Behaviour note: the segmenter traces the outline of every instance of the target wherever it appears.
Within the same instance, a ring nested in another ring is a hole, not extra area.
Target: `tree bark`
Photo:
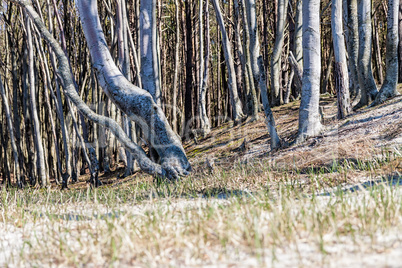
[[[348,64],[350,74],[351,78],[350,88],[350,92],[353,97],[358,97],[360,93],[360,88],[358,76],[358,64],[359,42],[358,14],[357,9],[357,0],[345,0],[347,15],[347,26],[345,29],[347,40]]]
[[[345,42],[343,32],[342,0],[332,0],[332,18],[331,22],[332,30],[334,51],[335,63],[335,85],[337,94],[338,112],[338,118],[341,119],[347,116],[351,112],[349,90],[349,80],[346,57],[346,53]]]
[[[371,12],[371,0],[358,0],[358,13],[359,35],[358,67],[358,74],[359,84],[361,92],[360,100],[358,104],[353,108],[355,110],[369,104],[369,98],[374,99],[378,93],[376,84],[375,83],[372,71],[371,63],[372,43],[372,35]]]
[[[154,100],[160,107],[161,103],[161,93],[159,71],[159,64],[157,46],[157,33],[156,10],[156,4],[157,0],[141,0],[140,7],[140,36],[141,70],[142,85],[144,89],[148,91],[154,99]]]
[[[319,113],[319,104],[320,82],[321,70],[320,27],[320,0],[303,0],[303,74],[300,110],[299,111],[299,123],[298,136],[295,143],[303,142],[308,137],[317,135],[321,130],[321,125]]]
[[[277,105],[281,104],[281,98],[280,94],[281,84],[280,79],[281,63],[281,59],[285,37],[284,33],[285,29],[285,25],[287,16],[288,0],[278,0],[277,18],[277,22],[275,40],[271,61],[271,89],[272,105]]]
[[[398,44],[399,40],[398,31],[398,22],[399,0],[388,0],[387,28],[386,53],[386,71],[385,80],[381,87],[380,91],[377,95],[375,100],[372,105],[377,105],[384,102],[386,99],[390,98],[399,94],[397,90],[398,70],[398,59],[397,55],[398,51]]]
[[[200,70],[199,77],[200,75],[199,96],[199,101],[198,106],[200,119],[200,123],[201,135],[204,137],[210,133],[210,123],[209,119],[207,115],[206,104],[206,94],[208,79],[208,72],[209,54],[210,50],[209,45],[209,13],[208,6],[209,0],[205,0],[205,18],[206,38],[205,55],[204,59],[204,51],[203,14],[203,1],[201,0],[199,2],[199,40],[200,48],[199,46],[200,60]]]

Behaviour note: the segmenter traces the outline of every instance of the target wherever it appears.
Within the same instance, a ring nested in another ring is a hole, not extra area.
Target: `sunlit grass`
[[[315,166],[302,170],[295,169],[291,164],[285,168],[279,168],[274,164],[264,160],[248,163],[237,162],[230,168],[217,167],[214,171],[202,170],[176,183],[154,180],[147,176],[140,176],[129,183],[116,186],[104,186],[97,189],[79,189],[64,191],[47,189],[1,190],[0,195],[0,253],[1,265],[19,266],[23,265],[36,266],[55,264],[77,266],[90,263],[104,266],[135,265],[156,266],[209,265],[276,265],[286,261],[281,257],[285,252],[289,258],[285,263],[297,265],[300,261],[324,265],[337,246],[346,250],[372,252],[393,248],[400,239],[393,234],[402,227],[401,209],[402,197],[400,188],[387,186],[386,180],[364,190],[353,192],[346,190],[353,181],[348,174],[352,173],[366,176],[368,180],[388,179],[389,174],[399,178],[401,155],[384,150],[383,154],[372,159],[334,160],[330,166],[319,167]],[[390,235],[394,238],[383,240]]]

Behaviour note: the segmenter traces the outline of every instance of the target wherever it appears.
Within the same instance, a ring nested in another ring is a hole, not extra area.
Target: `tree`
[[[371,10],[371,0],[358,0],[358,14],[359,36],[358,66],[358,75],[360,90],[360,101],[353,109],[358,109],[364,106],[369,104],[369,98],[374,99],[378,92],[377,87],[375,83],[372,71],[371,63],[372,43],[372,33]]]
[[[342,0],[333,0],[332,3],[332,22],[331,20],[333,39],[335,62],[334,61],[335,69],[335,85],[337,94],[338,102],[338,118],[341,119],[345,117],[349,114],[351,110],[350,106],[349,85],[349,78],[346,59],[346,53],[345,42],[343,32]]]
[[[160,85],[159,62],[157,48],[157,33],[156,10],[156,4],[157,0],[142,0],[140,4],[140,44],[141,66],[141,79],[143,88],[149,92],[157,104],[161,106],[161,90]]]
[[[350,90],[351,95],[355,97],[359,100],[360,94],[360,89],[358,75],[358,62],[359,40],[358,15],[357,8],[357,0],[344,0],[344,8],[347,19],[345,28],[347,43],[347,50],[349,58],[348,65],[351,77]]]
[[[282,98],[280,89],[281,87],[280,77],[281,65],[281,59],[283,48],[285,36],[284,34],[285,30],[285,25],[287,16],[288,2],[290,1],[284,0],[279,0],[277,10],[277,23],[276,30],[275,43],[271,59],[271,81],[272,105],[278,105],[283,103],[283,98]]]
[[[373,105],[377,105],[383,102],[387,99],[400,94],[397,92],[398,72],[398,44],[399,40],[398,27],[399,0],[388,0],[387,28],[386,53],[386,73],[385,80],[382,86],[373,103]]]
[[[204,41],[203,10],[203,0],[199,0],[199,42],[200,46],[199,51],[200,55],[200,59],[199,75],[200,79],[199,83],[198,102],[198,106],[200,121],[200,127],[202,136],[206,136],[210,131],[210,123],[209,119],[207,115],[206,104],[206,94],[208,79],[208,74],[209,52],[210,51],[209,44],[209,16],[208,5],[209,1],[205,0],[205,13],[206,35],[205,58],[204,57]]]
[[[319,100],[320,84],[321,68],[320,64],[321,60],[320,39],[320,0],[303,0],[302,13],[303,11],[303,71],[301,99],[299,114],[299,123],[297,143],[304,141],[307,137],[316,136],[321,130],[321,125],[319,113]]]
[[[231,45],[225,27],[221,10],[219,5],[218,0],[212,0],[213,5],[215,10],[217,22],[221,31],[222,39],[222,46],[224,51],[225,59],[228,71],[228,83],[233,114],[233,120],[236,122],[242,119],[243,115],[241,102],[238,96],[236,78],[234,66],[233,59],[231,52]]]
[[[133,155],[138,162],[141,169],[151,174],[174,179],[187,174],[191,171],[191,167],[185,155],[182,145],[168,124],[162,110],[154,101],[152,97],[148,92],[133,85],[124,77],[112,60],[99,20],[96,1],[79,1],[78,5],[82,25],[89,45],[94,67],[97,73],[102,88],[109,98],[143,129],[144,135],[161,157],[161,165],[152,162],[141,148],[130,140],[120,126],[114,121],[109,118],[96,114],[84,103],[75,90],[67,58],[62,49],[46,28],[39,16],[28,1],[15,1],[26,10],[41,34],[51,47],[59,60],[59,72],[62,79],[65,94],[88,119],[111,130],[119,140]]]

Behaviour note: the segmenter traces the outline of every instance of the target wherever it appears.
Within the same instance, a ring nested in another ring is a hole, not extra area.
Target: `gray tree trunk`
[[[359,35],[358,67],[358,76],[360,89],[361,93],[359,103],[352,109],[357,109],[369,104],[369,97],[374,99],[378,92],[377,87],[375,83],[372,71],[371,63],[372,43],[372,34],[371,11],[371,0],[358,0],[358,13]]]
[[[278,135],[276,130],[276,126],[272,111],[269,104],[268,95],[266,84],[266,74],[264,68],[263,60],[262,56],[259,56],[258,61],[259,70],[260,76],[259,83],[261,90],[261,95],[264,108],[264,114],[265,112],[267,126],[271,137],[270,146],[271,144],[271,150],[278,148],[281,146],[281,141]]]
[[[294,57],[299,65],[300,66],[302,66],[303,53],[302,42],[303,33],[302,29],[303,21],[302,4],[302,0],[297,0],[296,7],[295,25],[294,38]]]
[[[348,61],[348,65],[350,74],[351,82],[349,86],[351,95],[359,99],[360,92],[360,88],[358,76],[358,63],[359,41],[358,14],[357,9],[357,0],[344,0],[345,7],[344,8],[346,14],[347,12],[347,20],[345,30],[347,42]]]
[[[320,30],[320,0],[303,0],[303,71],[301,101],[299,115],[299,121],[298,136],[295,143],[303,142],[307,137],[314,136],[320,133],[321,129],[321,125],[319,113],[319,101],[320,87],[321,65]]]
[[[258,58],[260,55],[260,45],[258,39],[258,35],[256,9],[256,5],[255,0],[240,0],[241,4],[243,8],[243,14],[245,37],[245,54],[248,74],[250,81],[251,89],[250,87],[249,98],[251,101],[252,107],[252,115],[254,119],[258,119],[258,113],[259,105],[255,85],[259,85],[260,77],[260,70],[258,64]],[[260,88],[260,93],[262,90],[260,86]],[[249,48],[247,51],[247,47]]]
[[[143,88],[149,92],[160,107],[161,104],[161,93],[159,71],[159,66],[157,46],[157,31],[156,8],[157,0],[141,0],[140,7],[140,37],[141,71],[142,84]]]
[[[14,176],[15,175],[17,186],[22,189],[22,183],[21,181],[19,161],[18,150],[14,134],[14,129],[12,121],[11,114],[5,89],[4,89],[2,80],[0,75],[0,93],[3,100],[3,102],[5,113],[7,123],[7,127],[9,131],[10,136],[10,140],[14,158],[15,172]]]
[[[244,117],[242,110],[242,105],[240,100],[238,96],[237,87],[236,77],[235,72],[233,58],[231,52],[232,51],[230,41],[226,31],[222,14],[218,0],[212,0],[213,5],[215,10],[217,22],[221,31],[222,39],[222,45],[224,52],[227,67],[228,71],[228,84],[230,95],[232,107],[233,115],[233,120],[236,122],[240,120]]]
[[[179,4],[178,0],[175,0],[175,11],[176,33],[175,55],[175,58],[173,87],[172,106],[172,121],[173,131],[178,134],[177,121],[177,115],[178,111],[177,107],[178,89],[178,81],[180,58],[180,27],[179,8]]]
[[[207,115],[206,104],[206,94],[208,79],[208,73],[209,51],[209,31],[208,0],[206,0],[205,5],[206,6],[205,11],[205,21],[207,30],[207,34],[205,52],[205,59],[204,56],[204,38],[203,7],[203,0],[200,0],[199,3],[199,52],[200,58],[199,75],[200,79],[199,86],[198,108],[199,112],[200,122],[201,135],[204,137],[210,133],[210,123],[209,119]]]
[[[41,136],[40,125],[36,104],[35,80],[34,69],[34,49],[32,39],[31,27],[30,20],[26,14],[26,19],[25,21],[27,38],[28,48],[28,71],[29,79],[30,99],[32,118],[33,129],[35,146],[38,159],[38,175],[41,186],[44,187],[49,184],[49,180],[48,175],[46,171],[46,167],[44,154],[44,150]]]
[[[376,105],[382,103],[387,99],[399,94],[397,90],[398,72],[398,59],[397,55],[398,51],[398,44],[399,40],[398,31],[398,20],[399,4],[399,0],[388,0],[387,28],[386,53],[386,71],[385,80],[373,104]]]
[[[349,90],[349,80],[346,56],[345,40],[344,38],[343,31],[342,0],[332,0],[332,17],[331,24],[332,30],[334,51],[335,65],[335,85],[337,94],[338,106],[338,118],[341,119],[347,116],[351,112]]]
[[[275,42],[271,59],[271,96],[273,105],[278,105],[283,102],[282,98],[280,94],[281,84],[280,80],[281,64],[281,59],[283,48],[285,36],[284,34],[285,30],[286,17],[287,17],[288,0],[279,0],[278,2],[276,31]]]

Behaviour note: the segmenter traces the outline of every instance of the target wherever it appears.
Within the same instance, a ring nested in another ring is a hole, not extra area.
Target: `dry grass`
[[[326,97],[322,101],[325,111],[325,130],[321,136],[308,140],[304,144],[269,152],[269,139],[262,119],[232,127],[228,124],[213,130],[210,136],[196,144],[192,142],[184,145],[196,172],[176,183],[162,182],[140,173],[123,180],[116,180],[117,172],[100,178],[107,184],[93,191],[87,187],[84,177],[68,191],[28,189],[21,191],[0,189],[0,266],[20,267],[25,266],[87,266],[92,267],[109,266],[170,267],[187,266],[250,266],[298,267],[311,266],[336,267],[343,265],[347,267],[400,267],[402,246],[399,231],[402,227],[402,192],[396,185],[402,172],[402,156],[401,129],[402,115],[400,98],[396,98],[376,109],[367,109],[339,122],[334,117],[335,111],[334,98]],[[280,135],[289,142],[295,137],[297,124],[297,102],[274,109]],[[367,181],[377,181],[365,190],[356,191],[352,186]],[[249,142],[249,149],[244,152],[237,150],[246,136]],[[206,158],[215,159],[215,168],[211,171],[205,164]]]

